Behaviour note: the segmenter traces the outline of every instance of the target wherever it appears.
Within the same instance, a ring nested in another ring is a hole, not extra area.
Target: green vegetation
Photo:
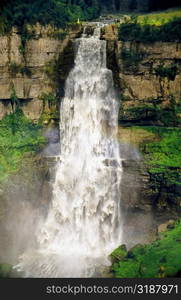
[[[180,13],[180,17],[174,19],[164,24],[159,26],[154,24],[154,25],[149,24],[149,19],[142,19],[145,21],[141,23],[140,24],[137,18],[126,23],[121,24],[119,28],[119,40],[126,41],[133,41],[146,43],[159,42],[159,41],[166,42],[180,42],[181,40],[181,34],[180,36],[181,28],[181,11]]]
[[[181,184],[181,132],[179,128],[168,127],[152,126],[133,126],[126,129],[126,138],[128,142],[135,143],[140,149],[143,155],[146,169],[149,175],[149,187],[152,194],[152,200],[153,206],[161,209],[167,207],[167,208],[172,207],[172,209],[178,212],[180,208]],[[120,140],[121,138],[121,132],[120,134]]]
[[[157,141],[147,142],[142,142],[141,149],[144,154],[148,172],[149,172],[150,176],[150,186],[154,192],[158,192],[160,195],[160,201],[162,197],[163,199],[171,205],[175,203],[179,200],[179,187],[181,184],[181,132],[179,128],[153,127],[143,127],[148,131],[150,131],[156,135],[158,139]]]
[[[7,33],[11,28],[12,26],[16,26],[21,29],[26,24],[35,24],[38,22],[43,25],[50,24],[59,28],[65,28],[66,24],[72,22],[76,22],[78,19],[83,20],[91,20],[99,15],[100,9],[99,2],[96,0],[84,0],[86,1],[78,0],[46,0],[48,1],[40,0],[31,1],[29,0],[10,0],[2,2],[0,5],[1,14],[0,21],[0,33],[3,34]]]
[[[57,81],[58,79],[59,69],[59,65],[58,60],[54,59],[50,61],[44,66],[44,71],[45,73],[52,82],[52,85],[56,87],[57,87],[58,83]]]
[[[153,137],[152,140],[140,141],[139,146],[141,150],[145,157],[145,160],[147,167],[149,173],[152,178],[153,185],[157,183],[158,184],[163,183],[168,186],[173,184],[178,185],[180,184],[179,180],[181,179],[181,172],[180,168],[181,164],[181,132],[179,128],[164,127],[152,126],[134,126],[136,127],[131,127],[135,134],[135,135],[139,134],[140,130],[144,130],[152,134]]]
[[[153,133],[157,136],[157,141],[142,143],[141,149],[145,155],[146,161],[149,168],[149,172],[152,173],[168,172],[169,167],[172,171],[174,168],[178,169],[180,168],[181,158],[181,132],[179,128],[160,127],[152,126],[145,126],[144,129]],[[135,130],[139,129],[139,127],[135,127]]]
[[[12,271],[12,265],[4,263],[5,264],[0,264],[0,278],[9,278]]]
[[[10,72],[13,77],[17,77],[15,76],[19,73],[23,75],[25,75],[29,77],[33,76],[32,75],[30,68],[25,65],[19,64],[16,63],[16,62],[12,62],[8,65],[10,66],[8,67]]]
[[[166,168],[178,168],[181,164],[181,130],[178,128],[156,127],[153,127],[149,126],[151,127],[145,127],[143,128],[154,133],[158,136],[159,140],[160,141],[154,141],[154,142],[143,145],[143,149],[145,154],[147,158],[147,162],[150,167],[152,167],[151,171],[155,172],[163,170]]]
[[[170,80],[175,80],[176,74],[177,76],[178,66],[176,64],[172,64],[167,66],[159,65],[156,69],[155,67],[155,71],[156,75],[164,78],[166,77],[167,78]]]
[[[153,13],[141,15],[140,14],[137,18],[137,23],[141,25],[151,25],[160,26],[170,22],[170,21],[174,21],[173,20],[181,17],[181,9],[177,8],[178,9],[172,9],[163,11],[155,12],[157,13]]]
[[[167,210],[172,209],[172,211],[177,213],[180,212],[181,182],[181,132],[179,128],[175,127],[147,126],[131,126],[129,127],[121,127],[118,133],[119,140],[134,145],[139,148],[143,156],[144,162],[144,167],[149,179],[149,184],[148,188],[150,193],[150,199],[154,208]]]
[[[11,94],[10,99],[13,112],[17,111],[15,110],[19,108],[19,100],[16,94],[16,91],[13,83],[11,89]]]
[[[130,49],[123,48],[121,54],[124,66],[124,68],[128,70],[128,69],[133,72],[136,72],[138,69],[139,63],[142,61],[146,54],[143,52],[138,52],[134,50]]]
[[[125,121],[131,121],[135,123],[139,123],[146,124],[149,122],[152,122],[152,124],[158,125],[168,126],[172,126],[176,127],[181,125],[181,117],[180,119],[181,111],[181,99],[180,101],[176,101],[174,97],[171,95],[169,99],[169,103],[164,107],[162,107],[162,99],[150,99],[150,103],[140,104],[139,106],[131,107],[124,109],[124,112],[121,108],[120,110],[120,114],[119,118],[120,122]],[[122,96],[122,101],[128,101],[128,99],[123,97]]]
[[[41,134],[41,126],[34,124],[24,116],[21,110],[17,108],[15,112],[8,115],[3,118],[0,122],[0,181],[6,179],[8,175],[18,170],[21,164],[21,160],[22,160],[25,153],[33,154],[40,149],[42,145],[46,142],[44,137]]]
[[[150,244],[146,245],[140,245],[136,246],[129,251],[125,251],[125,249],[121,249],[121,256],[120,253],[120,247],[114,251],[111,255],[112,260],[113,264],[112,266],[112,270],[114,277],[123,278],[160,278],[178,276],[181,271],[181,262],[180,258],[181,248],[181,238],[180,240],[181,232],[181,221],[178,221],[175,225],[174,229],[171,229],[162,234],[161,238]]]
[[[60,99],[54,93],[50,92],[48,93],[42,93],[42,96],[41,94],[40,98],[43,102],[43,112],[40,118],[39,123],[41,124],[45,124],[47,125],[48,123],[53,121],[54,122],[58,125],[59,119],[60,118],[59,113]]]
[[[54,94],[52,93],[43,93],[40,98],[41,99],[42,99],[44,103],[48,103],[49,106],[54,105],[56,104],[58,100]]]

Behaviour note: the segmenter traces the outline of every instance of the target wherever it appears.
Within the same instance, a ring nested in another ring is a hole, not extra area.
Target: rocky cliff
[[[27,117],[35,121],[37,121],[41,116],[43,112],[50,112],[50,105],[48,105],[46,100],[59,98],[63,90],[63,85],[67,72],[69,72],[73,62],[73,46],[71,40],[81,33],[81,26],[69,27],[67,31],[61,31],[49,26],[44,27],[38,25],[27,28],[25,37],[14,27],[10,35],[0,36],[0,113],[0,119],[2,119],[4,115],[11,112],[18,99],[18,103]],[[56,85],[56,81],[59,81],[59,86]]]
[[[181,43],[172,43],[160,42],[152,43],[122,42],[117,40],[117,28],[112,25],[106,27],[103,33],[103,37],[108,41],[108,62],[109,68],[113,70],[115,82],[121,102],[120,121],[125,122],[151,122],[158,121],[156,115],[160,109],[167,109],[174,105],[178,105],[181,97]]]
[[[174,156],[178,157],[177,149],[178,145],[176,146],[178,138],[180,114],[181,84],[181,43],[166,43],[162,42],[152,43],[120,42],[117,37],[117,26],[110,25],[105,27],[102,33],[102,38],[107,40],[107,62],[109,67],[113,72],[115,85],[120,102],[120,110],[119,121],[122,127],[119,128],[119,139],[122,146],[125,151],[126,159],[123,165],[124,169],[123,190],[123,205],[128,213],[126,218],[131,220],[131,224],[136,224],[134,217],[139,212],[144,211],[143,215],[150,216],[149,211],[154,210],[154,217],[156,217],[158,224],[164,222],[171,217],[176,219],[180,213],[181,194],[180,193],[179,183],[180,165],[174,162]],[[149,142],[154,148],[149,153]],[[129,148],[133,152],[129,157]],[[137,155],[141,150],[142,156]],[[154,160],[153,157],[158,158]]]

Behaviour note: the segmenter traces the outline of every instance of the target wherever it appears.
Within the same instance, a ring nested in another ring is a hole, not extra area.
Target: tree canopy
[[[107,11],[112,12],[124,10],[138,10],[142,11],[149,10],[156,10],[168,8],[173,6],[177,6],[181,5],[181,0],[45,0],[0,0],[0,9],[1,13],[0,20],[0,24],[6,24],[10,27],[15,26],[22,26],[26,23],[34,24],[38,22],[44,25],[47,24],[52,24],[58,27],[63,27],[69,22],[75,22],[78,18],[81,20],[90,20],[95,18],[99,16],[102,11]]]

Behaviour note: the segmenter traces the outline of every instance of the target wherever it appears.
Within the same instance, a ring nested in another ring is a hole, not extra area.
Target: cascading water
[[[116,139],[117,132],[118,106],[113,85],[112,72],[106,68],[106,41],[100,39],[100,28],[96,28],[92,37],[83,37],[75,40],[75,49],[76,53],[75,64],[67,79],[65,89],[65,96],[61,104],[60,138],[61,142],[60,156],[61,160],[57,165],[55,182],[53,188],[53,198],[47,219],[38,233],[38,242],[37,249],[26,252],[22,255],[17,268],[24,271],[26,277],[89,277],[94,276],[97,268],[109,264],[108,257],[111,251],[121,243],[121,216],[120,199],[121,193],[120,189],[121,183],[122,169],[118,143]]]

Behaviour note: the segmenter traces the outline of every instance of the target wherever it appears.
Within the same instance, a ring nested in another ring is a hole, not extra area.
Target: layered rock
[[[112,25],[105,27],[102,38],[108,40],[108,65],[113,71],[115,82],[121,102],[120,121],[138,121],[146,119],[153,119],[157,106],[164,108],[169,107],[173,101],[177,104],[179,103],[181,95],[181,43],[172,42],[168,43],[164,42],[149,43],[127,42],[118,41],[116,26]]]
[[[25,45],[22,44],[22,36],[14,27],[10,35],[0,36],[0,42],[1,46],[0,55],[0,120],[6,114],[11,112],[13,109],[12,96],[13,92],[19,100],[20,104],[26,116],[33,120],[38,120],[42,113],[44,106],[40,95],[50,93],[57,94],[54,79],[51,75],[55,70],[56,61],[60,61],[58,72],[64,74],[66,69],[71,70],[70,59],[66,60],[65,57],[65,52],[69,57],[73,55],[71,40],[77,36],[81,31],[81,26],[77,26],[74,28],[69,28],[67,32],[59,31],[50,26],[44,27],[38,25],[28,28],[28,36]],[[61,60],[61,56],[64,56],[63,61]]]

